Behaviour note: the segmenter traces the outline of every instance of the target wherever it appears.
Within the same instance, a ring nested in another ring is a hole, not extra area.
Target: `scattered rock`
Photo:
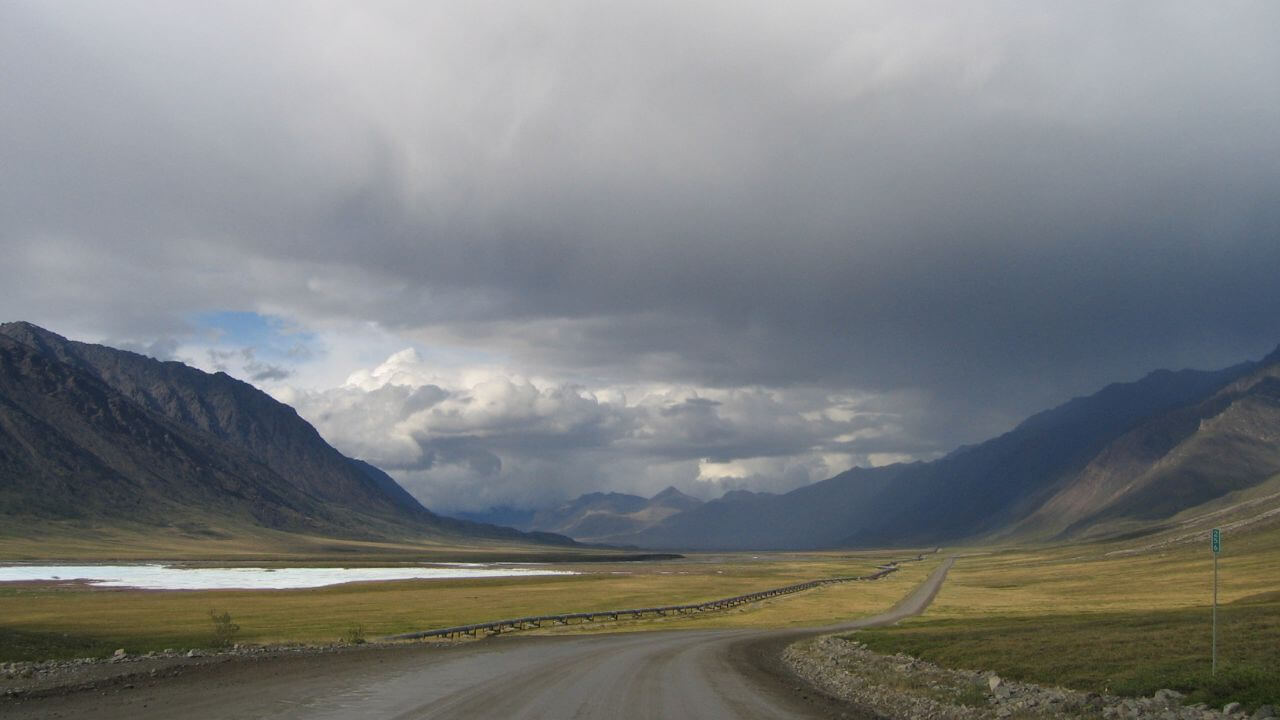
[[[210,662],[232,662],[252,656],[273,656],[300,654],[316,655],[340,652],[360,652],[383,644],[374,641],[356,649],[351,647],[280,644],[257,646],[242,643],[239,650],[181,650],[167,649],[164,653],[148,654],[138,653],[130,655],[123,648],[105,657],[0,663],[0,717],[6,716],[3,707],[9,699],[36,695],[44,696],[66,692],[121,692],[121,687],[134,679],[171,677],[181,673],[184,667],[201,667]],[[451,643],[426,642],[422,644],[445,647]],[[198,662],[187,658],[201,658]]]
[[[1264,720],[1277,717],[1275,708],[1271,705],[1262,705],[1256,709],[1252,716],[1252,720]]]
[[[784,651],[784,661],[797,675],[828,694],[867,708],[887,717],[928,718],[932,720],[977,720],[981,718],[1064,718],[1132,720],[1240,720],[1238,702],[1218,711],[1180,705],[1185,696],[1171,689],[1162,689],[1149,698],[1120,697],[1005,680],[994,673],[953,670],[901,654],[889,656],[875,654],[859,643],[828,636],[792,645]],[[1273,708],[1260,708],[1253,717],[1259,720],[1276,717]]]
[[[1231,715],[1237,713],[1241,708],[1241,704],[1237,702],[1232,702],[1227,704],[1223,708],[1223,713],[1227,715]]]

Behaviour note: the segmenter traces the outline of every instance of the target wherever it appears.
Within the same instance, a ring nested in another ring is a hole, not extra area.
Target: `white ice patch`
[[[469,564],[465,567],[418,566],[414,567],[350,568],[204,568],[175,567],[157,564],[140,565],[108,565],[0,566],[0,582],[82,580],[99,587],[122,587],[157,590],[268,589],[290,589],[311,588],[353,582],[382,581],[413,579],[453,579],[561,575],[578,574],[572,571]]]

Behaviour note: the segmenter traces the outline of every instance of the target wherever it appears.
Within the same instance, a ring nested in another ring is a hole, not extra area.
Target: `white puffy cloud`
[[[867,464],[889,451],[908,458],[913,445],[898,432],[888,439],[875,429],[896,420],[884,412],[858,410],[859,403],[873,403],[815,389],[715,388],[660,384],[596,387],[524,376],[499,366],[442,367],[429,362],[413,347],[394,353],[379,365],[354,371],[341,387],[311,391],[288,387],[275,391],[278,398],[292,404],[337,448],[387,469],[429,506],[445,509],[476,509],[498,504],[542,506],[600,488],[648,494],[672,484],[707,498],[731,489],[783,491],[836,474],[858,461]]]

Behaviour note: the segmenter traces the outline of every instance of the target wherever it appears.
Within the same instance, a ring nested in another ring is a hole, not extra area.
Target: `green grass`
[[[89,636],[64,633],[26,630],[6,627],[0,627],[0,663],[36,659],[69,659],[85,657],[103,657],[111,654],[119,645],[113,645],[109,636]]]
[[[1280,594],[1233,603],[1219,608],[1219,671],[1216,677],[1210,673],[1210,608],[1141,612],[999,617],[961,620],[923,620],[900,627],[865,630],[855,635],[871,649],[883,653],[902,652],[950,667],[993,671],[1012,679],[1131,696],[1147,696],[1164,687],[1189,695],[1187,701],[1219,706],[1234,700],[1251,707],[1280,702]]]
[[[1217,676],[1210,673],[1212,560],[1207,541],[1133,553],[1147,540],[989,551],[958,560],[928,614],[895,627],[861,631],[855,636],[877,652],[904,652],[948,667],[994,671],[1009,678],[1122,695],[1147,695],[1166,687],[1186,694],[1188,703],[1203,702],[1216,707],[1235,700],[1251,708],[1261,704],[1280,704],[1280,528],[1266,527],[1226,536],[1220,562],[1219,665]]]

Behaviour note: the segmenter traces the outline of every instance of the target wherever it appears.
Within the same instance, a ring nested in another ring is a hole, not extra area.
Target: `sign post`
[[[1212,648],[1211,673],[1216,676],[1216,667],[1217,625],[1216,621],[1218,586],[1218,557],[1221,546],[1221,538],[1220,529],[1214,528],[1211,533],[1211,548],[1214,558],[1213,599],[1212,622]]]

